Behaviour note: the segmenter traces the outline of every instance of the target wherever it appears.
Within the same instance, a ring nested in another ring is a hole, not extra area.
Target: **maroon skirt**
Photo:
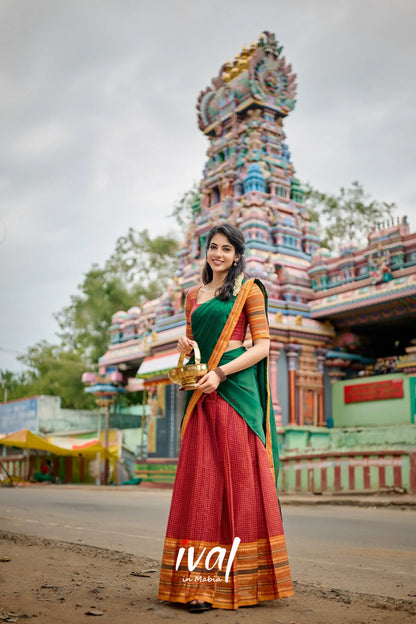
[[[177,469],[164,547],[159,592],[159,599],[185,603],[196,599],[206,601],[218,608],[235,609],[240,606],[253,605],[261,601],[291,596],[293,591],[281,517],[273,475],[264,444],[241,417],[221,396],[215,392],[209,395],[203,395],[197,404],[184,433]]]

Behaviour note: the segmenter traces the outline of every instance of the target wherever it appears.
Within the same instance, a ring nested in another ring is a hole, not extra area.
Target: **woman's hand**
[[[210,394],[216,390],[219,385],[220,381],[219,377],[214,371],[210,371],[200,379],[196,387],[198,389],[207,394]]]
[[[193,349],[193,344],[191,340],[185,336],[181,336],[183,337],[180,337],[177,343],[177,350],[179,353],[183,353],[188,354],[189,352],[190,354]]]

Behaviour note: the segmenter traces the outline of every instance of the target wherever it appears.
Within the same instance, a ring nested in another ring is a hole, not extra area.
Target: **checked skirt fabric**
[[[291,596],[293,591],[282,523],[274,480],[264,445],[243,419],[224,399],[215,392],[200,398],[185,430],[179,458],[163,553],[159,592],[159,599],[175,602],[186,603],[195,599],[207,601],[217,608],[230,609],[256,604],[261,601]],[[241,539],[227,579],[226,568],[233,542],[236,537]],[[180,547],[185,549],[178,570],[175,569]],[[188,553],[192,547],[191,567],[199,559],[195,569],[189,570]],[[221,562],[219,547],[227,551]],[[217,549],[207,561],[206,556],[212,548]]]

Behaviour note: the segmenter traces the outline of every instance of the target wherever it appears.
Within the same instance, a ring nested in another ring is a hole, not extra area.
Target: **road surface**
[[[330,506],[283,506],[284,525],[293,579],[299,582],[325,588],[335,588],[397,598],[408,598],[416,593],[416,512],[409,510],[372,508],[369,500],[369,508]],[[66,541],[82,543],[146,556],[160,561],[171,496],[171,490],[107,488],[74,488],[47,485],[34,488],[1,488],[0,493],[0,529]]]

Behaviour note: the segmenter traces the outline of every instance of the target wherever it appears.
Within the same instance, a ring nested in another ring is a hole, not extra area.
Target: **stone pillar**
[[[322,383],[322,388],[318,395],[318,426],[325,426],[325,412],[324,389],[324,371],[327,349],[323,348],[316,348],[315,353],[316,354],[317,366],[318,371],[321,375]]]
[[[270,365],[270,382],[272,403],[275,417],[276,426],[281,428],[282,424],[282,414],[280,406],[278,399],[277,382],[277,363],[280,353],[280,345],[272,345],[270,351],[269,357]]]
[[[296,372],[298,359],[299,355],[302,350],[302,346],[297,344],[287,344],[285,348],[288,360],[288,377],[289,399],[289,425],[297,425],[296,412]]]

